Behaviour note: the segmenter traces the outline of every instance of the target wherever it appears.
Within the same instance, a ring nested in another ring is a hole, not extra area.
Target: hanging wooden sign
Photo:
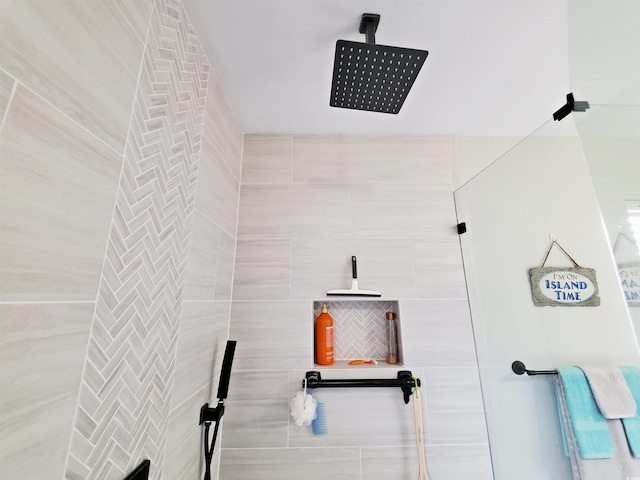
[[[584,268],[578,265],[556,241],[553,239],[541,266],[529,269],[533,301],[535,306],[600,306],[600,300],[595,270],[591,268]],[[561,249],[564,254],[572,261],[574,267],[544,267],[550,252],[554,245]]]
[[[628,306],[633,307],[640,307],[640,264],[629,264],[625,265],[618,265],[618,270],[622,287]]]

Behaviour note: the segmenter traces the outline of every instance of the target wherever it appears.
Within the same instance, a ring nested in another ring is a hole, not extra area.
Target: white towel
[[[581,368],[585,374],[599,410],[606,419],[613,419],[630,418],[635,416],[637,407],[632,394],[620,370],[615,366],[600,366],[580,365],[579,368]]]

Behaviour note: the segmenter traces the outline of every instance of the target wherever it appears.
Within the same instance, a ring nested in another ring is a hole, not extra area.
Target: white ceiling
[[[187,10],[245,133],[335,133],[489,135],[526,135],[550,118],[563,103],[569,90],[567,0],[222,0],[184,0]],[[335,42],[339,39],[365,42],[358,30],[361,15],[366,12],[381,14],[375,43],[430,51],[429,55],[399,114],[395,115],[329,107]]]

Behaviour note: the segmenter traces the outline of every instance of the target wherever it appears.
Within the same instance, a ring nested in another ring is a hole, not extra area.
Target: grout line
[[[1,132],[8,116],[9,111],[17,89],[18,83],[17,79],[11,75],[8,75],[13,79],[13,83],[10,95],[5,108],[5,111],[1,120],[0,121],[0,130]]]
[[[416,243],[413,239],[409,242],[409,250],[411,259],[411,263],[413,278],[413,289],[414,289],[413,293],[416,299],[419,298],[418,291],[417,281],[418,277],[416,274],[416,261],[415,256],[416,258],[415,251]]]
[[[287,416],[286,420],[287,428],[287,442],[286,444],[287,448],[291,448],[290,437],[290,428],[289,407],[287,410]],[[290,386],[291,384],[291,371],[287,371],[287,385]]]
[[[349,195],[349,221],[351,229],[350,230],[350,234],[348,238],[350,240],[354,240],[354,226],[353,205],[353,196],[352,185],[348,183]]]
[[[38,305],[61,304],[93,304],[97,302],[94,300],[56,300],[46,301],[48,300],[28,301],[30,300],[24,301],[20,300],[14,301],[0,301],[0,305]]]
[[[278,450],[318,450],[322,449],[327,450],[338,450],[350,448],[362,450],[367,449],[407,448],[412,449],[416,448],[415,442],[411,443],[401,444],[373,445],[333,445],[329,446],[323,445],[292,446],[292,447],[275,446],[253,447],[226,447],[222,450],[229,451],[241,451]],[[455,447],[488,446],[487,442],[475,442],[471,443],[448,443],[424,444],[426,448],[441,447]]]
[[[293,284],[293,267],[294,269],[293,262],[293,243],[294,243],[292,239],[288,239],[289,249],[289,257],[288,261],[289,265],[289,285],[288,300],[292,300]]]
[[[234,298],[234,291],[236,267],[236,263],[238,240],[238,234],[240,214],[240,201],[242,190],[242,181],[244,162],[244,154],[245,138],[246,134],[242,131],[242,139],[240,153],[240,160],[238,184],[238,192],[236,200],[236,207],[235,230],[234,234],[232,236],[234,243],[233,253],[232,272],[230,282],[230,293],[229,298],[230,304],[228,324],[227,335],[228,339],[231,331],[231,314]],[[234,123],[238,124],[236,119],[234,118]]]
[[[291,135],[290,139],[291,141],[291,183],[292,185],[296,184],[295,179],[295,156],[294,152],[295,144],[295,135]]]
[[[81,130],[97,140],[102,144],[115,153],[120,156],[124,156],[126,149],[126,141],[125,143],[125,147],[122,152],[119,151],[96,134],[63,111],[53,103],[25,84],[16,80],[16,84],[20,83],[21,86],[30,92],[44,103],[54,110],[64,118],[72,123]]]

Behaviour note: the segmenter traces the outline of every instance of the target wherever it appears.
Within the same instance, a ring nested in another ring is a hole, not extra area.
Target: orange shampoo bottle
[[[321,313],[317,318],[315,324],[315,359],[317,364],[322,365],[330,365],[334,363],[334,333],[333,318],[329,315],[327,305],[323,304]]]

